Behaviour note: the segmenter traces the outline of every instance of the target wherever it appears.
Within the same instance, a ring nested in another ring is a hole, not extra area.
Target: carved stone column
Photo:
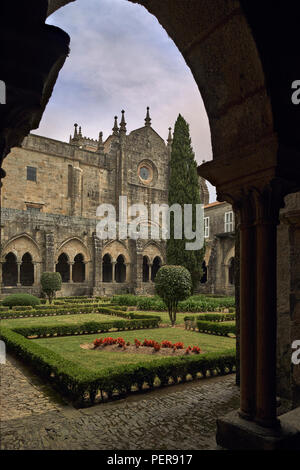
[[[99,287],[101,282],[102,282],[102,242],[96,235],[96,233],[93,233],[93,286],[94,288]]]
[[[239,229],[240,235],[240,385],[241,389],[240,414],[243,418],[252,419],[255,412],[255,311],[254,307],[255,285],[255,271],[254,267],[255,259],[255,240],[254,217],[254,209],[250,198],[246,197],[236,204],[236,208],[239,213],[240,221]]]
[[[255,225],[256,235],[256,356],[256,406],[255,421],[265,427],[271,427],[275,426],[277,422],[276,413],[276,345],[277,339],[276,335],[277,319],[276,301],[277,295],[277,278],[276,274],[277,262],[277,226],[279,222],[279,210],[281,205],[277,197],[276,191],[269,186],[262,192],[256,192],[254,196],[256,215]]]
[[[112,261],[112,282],[114,283],[116,282],[115,277],[115,273],[116,261]]]
[[[20,272],[21,262],[17,262],[17,287],[21,287],[20,276]]]
[[[45,270],[48,272],[53,272],[55,271],[55,267],[54,246],[54,233],[52,232],[47,232],[45,236]]]
[[[73,280],[73,265],[76,263],[72,262],[69,262],[70,270],[70,277],[69,282],[71,283],[75,282]]]

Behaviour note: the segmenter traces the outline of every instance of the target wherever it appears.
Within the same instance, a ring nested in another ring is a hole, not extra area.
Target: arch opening
[[[18,270],[17,259],[13,252],[9,252],[5,257],[5,261],[2,266],[2,273],[3,285],[6,286],[17,286],[18,278]]]
[[[147,256],[143,256],[143,275],[142,273],[143,278],[143,282],[149,282],[149,271],[150,273],[149,265],[149,261]]]
[[[70,280],[70,269],[69,260],[66,254],[64,253],[62,253],[58,258],[58,262],[56,265],[56,272],[58,272],[61,274],[62,282],[64,283],[68,283]]]
[[[20,266],[20,282],[22,286],[32,286],[34,283],[34,266],[32,261],[32,257],[30,253],[25,253],[22,258],[22,262]]]
[[[120,283],[124,283],[126,280],[126,266],[125,261],[123,255],[119,255],[115,266],[115,278],[116,282]]]
[[[202,273],[203,273],[201,278],[200,281],[201,284],[205,284],[207,281],[207,274],[208,270],[207,267],[205,260],[204,260],[202,264]]]
[[[151,273],[151,281],[154,282],[155,280],[155,278],[162,264],[161,259],[160,257],[156,256],[153,261],[153,263]]]
[[[103,282],[112,282],[112,265],[111,258],[109,254],[105,254],[103,258],[102,265],[102,276]]]
[[[80,253],[75,256],[72,271],[72,278],[73,282],[78,283],[86,282],[85,281],[85,266],[84,259],[83,255]]]

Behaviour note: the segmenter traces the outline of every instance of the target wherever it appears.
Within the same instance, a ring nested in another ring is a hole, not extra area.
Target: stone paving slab
[[[1,377],[2,415],[0,433],[2,450],[28,449],[33,450],[82,450],[183,450],[214,449],[215,445],[216,418],[225,414],[239,407],[239,394],[234,375],[201,380],[181,385],[166,388],[142,395],[134,395],[120,401],[97,405],[90,408],[78,410],[57,400],[55,396],[49,396],[49,392],[38,379],[26,371],[16,361],[9,358],[7,364],[1,367]]]

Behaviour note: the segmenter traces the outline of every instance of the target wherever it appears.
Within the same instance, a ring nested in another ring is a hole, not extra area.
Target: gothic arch
[[[111,258],[112,262],[117,262],[117,259],[119,255],[123,255],[125,263],[129,263],[130,261],[130,257],[126,245],[123,241],[119,240],[112,240],[104,246],[102,254],[103,258],[105,254],[109,254]]]
[[[159,257],[163,263],[164,256],[163,258],[163,256],[161,248],[158,244],[152,241],[148,241],[144,246],[143,251],[143,256],[145,256],[149,259],[149,263],[152,264],[155,258],[155,257]]]
[[[234,246],[230,248],[226,254],[224,260],[224,264],[225,266],[229,266],[230,259],[235,257],[235,248]]]
[[[74,262],[74,258],[75,258],[77,254],[81,253],[83,255],[85,262],[90,262],[91,258],[90,253],[88,248],[85,244],[80,238],[76,237],[72,237],[67,239],[63,242],[61,244],[57,251],[56,260],[56,264],[58,261],[58,259],[61,254],[64,253],[68,256],[70,262]]]
[[[40,250],[37,244],[33,238],[27,234],[23,233],[12,238],[4,245],[2,253],[2,261],[4,260],[6,255],[11,251],[16,256],[17,262],[21,263],[23,255],[28,252],[32,256],[32,261],[37,262],[41,262]]]

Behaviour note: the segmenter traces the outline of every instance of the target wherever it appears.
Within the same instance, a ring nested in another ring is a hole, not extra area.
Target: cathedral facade
[[[98,141],[83,137],[81,129],[76,123],[74,132],[68,143],[32,134],[25,138],[21,147],[14,147],[3,165],[8,175],[1,190],[1,262],[2,266],[1,293],[28,292],[39,295],[41,291],[40,278],[43,271],[59,271],[63,281],[61,295],[103,295],[117,293],[153,293],[155,276],[160,266],[166,262],[165,240],[138,240],[130,239],[100,240],[96,233],[96,212],[99,204],[111,204],[118,209],[120,196],[127,195],[127,205],[142,204],[150,208],[150,204],[163,204],[168,202],[168,190],[169,162],[172,142],[171,129],[166,143],[152,128],[148,107],[144,126],[127,134],[124,111],[120,122],[115,118],[111,135],[104,141],[100,132]]]

